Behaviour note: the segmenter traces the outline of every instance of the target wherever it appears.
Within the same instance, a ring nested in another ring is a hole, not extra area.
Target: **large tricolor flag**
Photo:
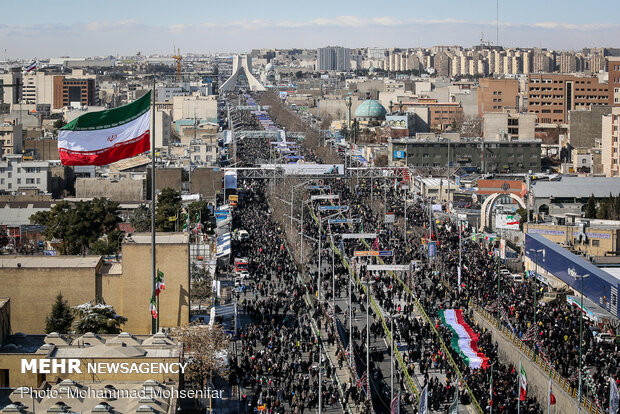
[[[464,320],[461,309],[447,309],[445,310],[439,310],[438,314],[443,324],[453,332],[453,336],[451,342],[451,346],[463,359],[466,364],[472,369],[485,368],[488,366],[488,359],[483,353],[479,351],[477,346],[478,336]]]
[[[150,150],[150,113],[151,91],[139,99],[127,105],[113,109],[85,114],[68,123],[59,130],[58,141],[58,146],[61,162],[65,165],[106,165]]]
[[[523,364],[520,364],[519,385],[519,400],[521,401],[525,401],[526,399],[527,387],[527,379],[525,371],[522,365]]]

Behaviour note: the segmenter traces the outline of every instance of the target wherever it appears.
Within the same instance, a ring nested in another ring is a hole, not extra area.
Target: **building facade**
[[[501,113],[485,113],[483,117],[483,137],[486,139],[496,139],[505,138],[511,140],[531,140],[535,138],[535,129],[536,115],[529,113],[521,113],[510,111],[506,111]]]
[[[62,76],[55,76],[53,82],[53,108],[58,109],[70,106],[75,103],[85,106],[93,106],[97,105],[96,86],[96,80],[92,78],[66,78]]]
[[[454,167],[476,167],[485,173],[500,172],[511,172],[515,173],[541,170],[541,140],[522,140],[518,141],[498,140],[464,139],[454,140],[436,139],[394,139],[388,141],[388,158],[390,166],[426,167],[445,168],[449,163]]]
[[[482,116],[487,113],[492,112],[502,112],[506,109],[518,109],[519,85],[519,81],[515,79],[502,79],[482,78],[479,82],[477,98],[478,104],[478,115]]]
[[[601,135],[601,156],[603,168],[603,175],[610,177],[616,177],[620,176],[620,133],[619,129],[620,125],[620,107],[613,107],[611,114],[602,116]]]
[[[530,74],[528,78],[528,111],[537,114],[537,123],[556,124],[567,124],[569,111],[577,109],[587,109],[592,105],[604,105],[608,103],[610,98],[609,85],[600,83],[597,77],[580,77],[572,75],[556,74]]]

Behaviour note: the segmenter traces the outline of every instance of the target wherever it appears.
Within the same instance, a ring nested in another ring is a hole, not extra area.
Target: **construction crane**
[[[172,58],[176,60],[176,67],[177,81],[180,82],[181,80],[182,61],[182,57],[180,51],[180,47],[178,50],[177,48],[177,53],[175,56],[174,51],[174,46],[173,48],[173,54]]]

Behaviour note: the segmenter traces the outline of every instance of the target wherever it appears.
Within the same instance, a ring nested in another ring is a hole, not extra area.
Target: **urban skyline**
[[[106,3],[106,7],[94,5],[84,8],[78,0],[67,0],[62,8],[37,1],[28,3],[28,11],[21,3],[6,4],[7,14],[15,17],[0,27],[0,39],[6,50],[2,58],[50,57],[55,56],[132,55],[139,51],[146,54],[170,52],[174,44],[185,53],[242,52],[257,48],[318,48],[332,43],[348,47],[428,47],[441,44],[455,44],[466,47],[478,44],[483,32],[485,40],[507,47],[540,47],[561,50],[589,47],[616,47],[620,38],[620,25],[611,18],[620,10],[620,4],[605,4],[605,13],[600,12],[601,8],[593,7],[577,12],[570,6],[573,1],[563,2],[552,1],[541,4],[533,1],[499,4],[499,34],[496,25],[496,1],[482,0],[464,5],[454,1],[423,5],[419,2],[396,2],[391,9],[377,8],[375,4],[365,0],[356,3],[357,7],[353,8],[343,2],[329,3],[323,1],[292,5],[279,1],[256,4],[244,0],[234,9],[225,5],[212,5],[203,13],[188,13],[187,10],[201,9],[204,5],[194,0],[184,2],[184,7],[170,8],[169,4],[159,1],[149,2],[137,1],[126,4],[116,1]]]

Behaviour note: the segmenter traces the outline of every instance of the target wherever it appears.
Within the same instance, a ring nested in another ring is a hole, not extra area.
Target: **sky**
[[[499,4],[499,44],[506,47],[544,47],[558,50],[588,47],[620,47],[620,0],[518,0],[393,0],[389,1],[367,0],[262,0],[98,0],[4,0],[0,33],[0,59],[120,55],[171,53],[174,45],[184,53],[246,52],[256,48],[315,48],[330,45],[352,47],[430,47],[434,45],[458,45],[469,47],[479,43],[481,36],[495,44],[497,39],[496,22],[497,4]]]

